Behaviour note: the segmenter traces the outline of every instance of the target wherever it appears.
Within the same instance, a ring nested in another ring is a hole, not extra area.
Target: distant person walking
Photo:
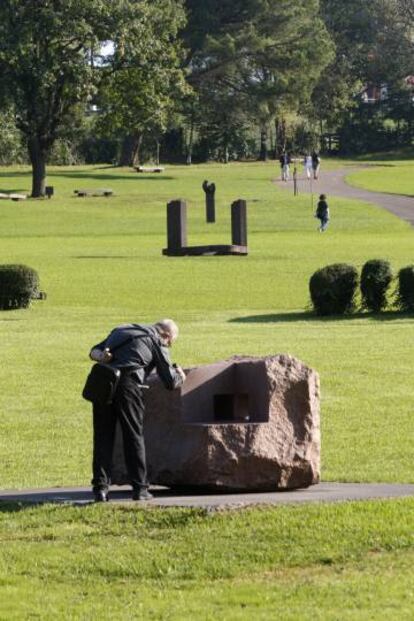
[[[323,232],[327,229],[329,222],[330,217],[328,204],[327,203],[325,194],[321,194],[319,198],[315,215],[320,221],[320,225],[318,228],[319,232]]]
[[[307,179],[310,179],[313,173],[313,164],[312,157],[310,154],[306,154],[304,158],[304,171],[306,175]]]
[[[313,179],[317,180],[319,176],[320,166],[320,158],[319,154],[315,151],[314,150],[311,157],[312,159]]]
[[[280,157],[279,161],[281,166],[281,175],[282,181],[288,181],[290,177],[290,166],[291,160],[290,155],[286,152],[284,150]]]

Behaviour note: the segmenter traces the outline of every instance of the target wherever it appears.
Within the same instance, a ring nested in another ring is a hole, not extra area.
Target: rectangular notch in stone
[[[214,424],[219,422],[260,423],[269,422],[269,387],[265,363],[261,360],[238,361],[228,360],[188,371],[186,382],[180,387],[182,415],[182,422],[196,424]]]
[[[249,420],[249,395],[246,393],[227,393],[223,394],[214,394],[214,421],[217,422],[223,421],[224,422],[233,421],[237,422]]]

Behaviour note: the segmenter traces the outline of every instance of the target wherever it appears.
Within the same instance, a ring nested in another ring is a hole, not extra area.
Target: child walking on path
[[[319,232],[324,232],[328,226],[329,220],[329,209],[328,205],[326,201],[326,194],[321,194],[319,198],[315,215],[320,221],[320,225],[318,228]]]

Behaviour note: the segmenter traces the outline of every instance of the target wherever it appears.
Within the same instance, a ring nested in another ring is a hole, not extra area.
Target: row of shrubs
[[[330,265],[316,271],[310,278],[309,286],[311,299],[314,311],[319,315],[335,315],[353,312],[356,308],[356,296],[359,283],[362,309],[372,312],[378,313],[390,307],[403,312],[414,312],[414,265],[410,265],[399,270],[397,277],[395,280],[390,263],[385,260],[374,259],[368,261],[363,265],[360,278],[357,269],[352,265],[341,263]],[[396,279],[396,289],[391,286]]]
[[[352,265],[341,263],[330,265],[318,270],[311,276],[309,284],[311,298],[314,310],[319,315],[334,315],[352,312],[357,307],[355,302],[358,285],[360,285],[362,308],[377,313],[386,309],[390,304],[390,289],[394,278],[390,262],[383,260],[370,260],[365,263],[362,269],[360,279],[356,268]],[[37,272],[33,269],[24,265],[0,265],[0,310],[8,310],[28,307],[32,299],[45,299],[45,294],[39,290],[39,278]],[[392,305],[401,311],[406,312],[414,311],[414,265],[410,265],[399,270],[397,280],[397,289],[392,298]]]
[[[45,299],[45,293],[39,290],[39,277],[37,272],[33,269],[25,265],[15,264],[8,264],[4,265],[0,265],[0,310],[10,310],[28,307],[32,299]]]

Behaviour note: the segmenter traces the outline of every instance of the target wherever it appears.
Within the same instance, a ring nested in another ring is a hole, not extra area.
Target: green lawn
[[[88,349],[118,323],[126,321],[152,321],[163,316],[174,316],[181,326],[181,336],[173,353],[182,365],[211,362],[239,353],[266,354],[289,351],[320,371],[322,387],[322,459],[324,480],[414,481],[412,412],[412,348],[414,318],[389,313],[379,318],[363,315],[337,320],[319,320],[307,314],[309,277],[315,269],[332,262],[345,261],[360,266],[369,258],[388,258],[396,269],[413,261],[413,230],[406,224],[375,206],[337,199],[332,207],[332,226],[324,236],[317,233],[309,195],[293,196],[270,182],[279,173],[277,165],[238,164],[229,166],[168,167],[164,175],[143,176],[124,170],[108,168],[73,168],[49,171],[49,182],[55,186],[56,196],[53,200],[0,203],[1,263],[23,262],[37,269],[48,300],[35,303],[31,309],[0,313],[3,368],[7,370],[0,379],[2,469],[0,473],[1,488],[89,483],[90,439],[89,406],[79,395],[88,366]],[[182,196],[189,201],[189,243],[228,243],[230,239],[230,202],[241,196],[249,201],[249,257],[164,258],[160,250],[166,245],[165,206],[167,200]],[[205,177],[217,183],[217,225],[204,223],[204,196],[200,185]],[[27,189],[30,183],[26,170],[1,170],[0,190]],[[112,198],[74,198],[73,190],[80,187],[112,187],[117,194]]]
[[[302,620],[375,619],[412,619],[414,611],[413,573],[414,549],[414,499],[289,507],[246,509],[242,511],[210,513],[191,509],[139,510],[131,506],[41,507],[0,513],[0,566],[2,570],[0,608],[0,619],[97,619],[227,620],[276,619]]]
[[[402,194],[414,197],[414,160],[401,161],[395,160],[387,162],[376,162],[372,168],[350,175],[346,180],[354,186],[370,190],[394,194]]]
[[[322,476],[324,480],[414,482],[413,463],[412,386],[414,317],[389,312],[378,318],[362,313],[343,319],[320,320],[308,314],[308,278],[317,267],[342,260],[360,266],[369,258],[388,258],[396,269],[413,262],[413,230],[407,224],[370,204],[334,199],[330,229],[323,235],[317,234],[310,196],[295,196],[271,183],[280,170],[274,163],[168,167],[163,175],[138,175],[127,170],[99,167],[50,169],[48,182],[56,187],[51,201],[0,202],[0,263],[25,263],[38,270],[48,300],[34,303],[31,309],[0,313],[0,331],[3,372],[0,376],[0,488],[89,483],[91,424],[88,404],[79,396],[88,367],[88,349],[118,323],[126,321],[152,321],[170,315],[180,324],[181,334],[173,355],[183,366],[214,361],[239,353],[262,354],[289,352],[320,371],[322,391]],[[248,510],[239,514],[210,515],[189,510],[165,511],[118,507],[4,509],[0,529],[4,562],[0,578],[0,618],[147,619],[272,619],[413,618],[413,504],[411,500],[328,506]],[[249,257],[164,258],[166,201],[181,197],[189,201],[189,243],[230,243],[230,202],[238,197],[248,199]],[[0,191],[30,189],[27,169],[0,169]],[[217,224],[204,223],[204,197],[200,185],[205,178],[217,183]],[[73,189],[111,187],[117,195],[110,198],[74,198]]]

